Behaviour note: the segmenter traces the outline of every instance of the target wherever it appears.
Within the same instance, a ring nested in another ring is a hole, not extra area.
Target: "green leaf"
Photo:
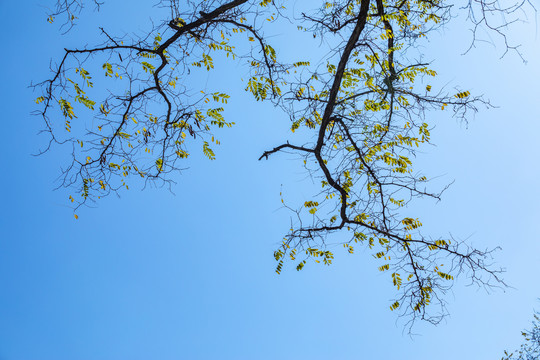
[[[161,172],[163,168],[163,160],[160,158],[156,160],[156,166],[158,170],[158,172]]]
[[[215,155],[213,151],[209,146],[209,145],[207,141],[204,141],[203,146],[203,153],[211,160],[215,160]]]

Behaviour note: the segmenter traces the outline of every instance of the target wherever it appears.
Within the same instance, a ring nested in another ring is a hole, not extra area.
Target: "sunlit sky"
[[[175,176],[174,194],[162,188],[141,189],[135,182],[128,192],[101,200],[94,208],[81,208],[75,221],[66,189],[57,189],[59,173],[69,154],[59,147],[40,157],[32,156],[46,144],[46,137],[37,134],[42,127],[41,118],[29,115],[36,107],[30,83],[47,78],[50,59],[58,59],[65,47],[95,43],[99,25],[118,33],[147,30],[152,10],[149,1],[107,2],[98,15],[90,10],[82,15],[80,25],[62,37],[57,26],[46,23],[46,7],[54,1],[0,2],[2,23],[1,94],[4,117],[0,146],[3,174],[0,179],[3,197],[0,220],[0,360],[53,359],[397,359],[403,360],[500,359],[505,349],[515,350],[523,340],[519,332],[530,325],[534,308],[540,308],[540,244],[538,232],[540,221],[539,153],[540,113],[540,49],[534,14],[529,14],[529,23],[517,24],[508,32],[512,41],[520,43],[527,65],[511,52],[501,59],[503,48],[483,42],[464,56],[471,35],[459,20],[433,35],[423,50],[439,74],[437,81],[452,90],[456,85],[487,97],[497,108],[483,109],[464,124],[441,112],[431,116],[433,146],[419,156],[417,166],[446,184],[455,181],[439,203],[423,201],[414,208],[428,232],[463,239],[481,249],[501,246],[493,262],[507,269],[503,279],[512,287],[487,291],[468,285],[467,279],[458,280],[447,298],[449,315],[439,326],[417,323],[411,337],[404,328],[404,321],[388,310],[394,291],[389,277],[377,271],[377,263],[366,249],[351,255],[337,250],[333,266],[309,266],[300,273],[290,266],[277,276],[272,254],[289,227],[290,213],[282,208],[279,193],[308,200],[307,178],[297,157],[281,153],[267,161],[256,161],[262,152],[291,138],[289,118],[268,104],[255,103],[243,90],[245,69],[238,65],[221,77],[219,63],[214,74],[206,75],[206,86],[226,85],[232,97],[226,112],[237,126],[223,131],[215,162],[196,154],[186,170]],[[291,43],[288,33],[273,28],[268,34],[284,55],[319,50]]]

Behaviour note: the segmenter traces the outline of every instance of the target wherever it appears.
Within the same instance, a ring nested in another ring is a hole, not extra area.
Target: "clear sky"
[[[217,160],[210,162],[197,155],[187,171],[176,177],[175,196],[164,189],[149,188],[142,192],[134,184],[129,192],[102,200],[96,208],[83,208],[75,221],[65,188],[53,191],[66,154],[56,150],[40,157],[33,157],[46,139],[37,135],[42,120],[29,114],[36,108],[30,82],[47,78],[50,59],[58,57],[67,45],[93,44],[100,26],[125,32],[146,29],[151,11],[147,1],[117,2],[105,6],[99,16],[89,11],[79,27],[66,36],[59,36],[56,26],[47,24],[45,5],[53,0],[17,2],[1,0],[0,11],[3,15],[0,95],[4,111],[0,163],[4,173],[0,177],[0,360],[60,359],[340,359],[401,360],[500,359],[504,349],[514,350],[521,342],[520,330],[529,326],[534,308],[540,308],[540,233],[539,141],[540,127],[540,43],[536,35],[535,14],[529,14],[530,24],[518,24],[510,33],[512,40],[521,43],[528,65],[511,53],[499,60],[503,50],[484,43],[462,57],[471,36],[459,21],[434,36],[424,50],[440,75],[438,81],[451,87],[458,85],[487,97],[499,108],[480,111],[467,125],[441,114],[431,120],[435,146],[418,158],[425,172],[454,183],[439,204],[424,203],[416,209],[426,228],[435,234],[451,234],[482,248],[502,247],[494,261],[507,269],[505,279],[513,288],[488,293],[459,281],[447,298],[450,317],[436,327],[419,323],[412,338],[403,332],[403,323],[388,310],[394,289],[387,276],[380,274],[368,251],[359,251],[353,255],[337,252],[334,266],[310,266],[300,273],[288,266],[279,276],[274,273],[275,264],[272,254],[288,227],[290,213],[280,208],[279,191],[302,197],[305,175],[294,156],[279,155],[265,162],[256,161],[262,152],[290,137],[288,120],[271,106],[250,101],[240,81],[223,78],[233,96],[226,114],[238,124],[222,134]],[[269,33],[287,52],[295,48],[284,32]]]

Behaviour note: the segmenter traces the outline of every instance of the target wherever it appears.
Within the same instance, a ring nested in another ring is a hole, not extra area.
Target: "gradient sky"
[[[425,48],[426,58],[433,59],[441,84],[458,85],[489,98],[498,108],[481,111],[465,125],[441,113],[431,119],[433,144],[417,161],[426,172],[453,184],[440,203],[423,202],[415,208],[427,231],[436,234],[451,234],[480,248],[503,247],[496,255],[496,263],[507,269],[504,278],[512,288],[487,292],[459,280],[447,298],[450,316],[437,327],[418,323],[413,338],[403,332],[403,322],[388,310],[394,289],[387,275],[380,273],[368,250],[349,255],[337,250],[334,266],[309,266],[301,273],[288,266],[278,277],[272,254],[288,227],[290,213],[280,208],[279,191],[302,198],[306,177],[296,157],[283,154],[259,163],[260,153],[291,137],[287,118],[267,104],[254,103],[242,90],[244,85],[235,78],[223,78],[233,96],[226,114],[238,125],[222,134],[216,161],[210,162],[196,155],[189,169],[176,177],[175,196],[164,189],[149,188],[142,192],[133,184],[131,191],[102,200],[96,208],[82,208],[76,221],[68,202],[69,190],[54,190],[66,154],[56,149],[41,157],[32,157],[47,140],[38,134],[41,118],[29,115],[36,108],[30,82],[47,78],[49,61],[70,45],[92,44],[100,27],[127,32],[146,29],[151,11],[147,1],[115,2],[105,6],[99,15],[89,11],[75,30],[61,38],[57,27],[47,23],[45,5],[53,0],[18,2],[1,0],[2,27],[1,94],[4,116],[1,141],[0,276],[0,360],[59,359],[340,359],[401,360],[500,359],[504,349],[514,350],[521,342],[520,331],[531,324],[533,308],[540,308],[540,191],[539,182],[540,86],[540,48],[534,14],[529,14],[530,24],[517,24],[510,33],[512,40],[521,43],[528,65],[511,53],[501,59],[502,49],[483,43],[463,57],[471,36],[459,20],[434,36]],[[299,51],[285,33],[268,33],[284,52]]]

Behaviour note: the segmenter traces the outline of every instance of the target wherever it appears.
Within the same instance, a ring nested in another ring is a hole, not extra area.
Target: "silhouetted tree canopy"
[[[467,84],[450,91],[436,83],[437,73],[423,57],[420,44],[459,15],[466,17],[471,27],[471,47],[477,40],[479,28],[499,37],[507,50],[520,55],[505,33],[507,26],[524,14],[530,4],[475,0],[455,4],[442,0],[345,0],[323,1],[248,0],[162,1],[157,4],[166,9],[167,18],[154,19],[154,26],[143,36],[135,34],[118,36],[101,27],[101,38],[84,40],[91,45],[65,49],[64,55],[52,64],[50,78],[34,86],[42,94],[36,99],[50,146],[59,146],[72,153],[71,162],[64,167],[61,185],[73,189],[70,199],[76,208],[128,188],[131,183],[169,185],[192,152],[201,150],[211,160],[219,155],[213,150],[219,142],[215,129],[231,127],[235,124],[224,117],[224,109],[230,96],[225,89],[206,92],[191,76],[195,68],[218,73],[214,66],[216,61],[240,62],[248,75],[246,94],[275,105],[290,119],[291,141],[280,141],[259,156],[259,160],[271,160],[280,152],[294,153],[302,160],[306,171],[321,188],[302,204],[282,203],[294,213],[292,225],[275,254],[278,274],[287,260],[299,271],[312,261],[331,265],[334,255],[327,245],[327,239],[338,232],[345,251],[352,253],[359,247],[367,247],[380,262],[379,270],[388,273],[397,291],[390,308],[413,322],[418,318],[437,324],[446,313],[444,295],[459,274],[482,286],[504,286],[499,269],[491,265],[492,250],[473,249],[466,242],[422,233],[422,223],[406,206],[421,197],[439,200],[443,189],[429,190],[429,176],[414,167],[415,153],[430,143],[433,111],[450,111],[456,118],[465,120],[481,106],[489,106],[489,102],[467,90]],[[300,32],[312,34],[319,58],[306,60],[301,53],[293,63],[280,60],[280,46],[265,36],[265,28],[288,21]],[[61,24],[60,31],[72,31],[84,4],[100,8],[107,5],[99,1],[59,0],[48,21]]]

